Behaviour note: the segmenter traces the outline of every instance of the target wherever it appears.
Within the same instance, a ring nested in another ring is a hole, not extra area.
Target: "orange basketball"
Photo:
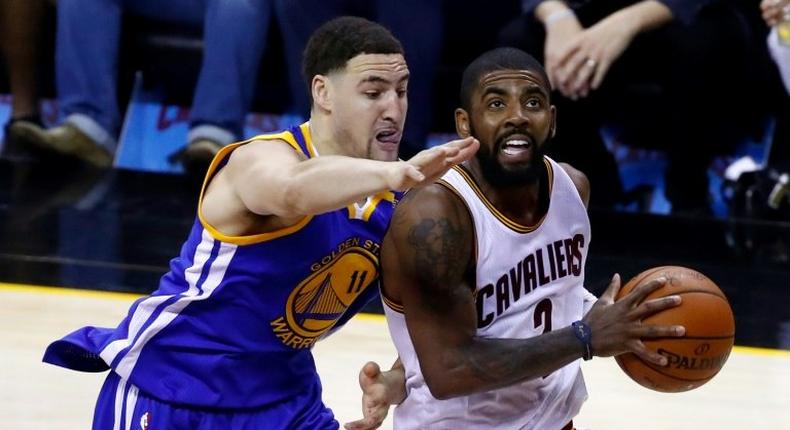
[[[716,375],[727,360],[733,346],[735,326],[732,310],[725,296],[715,283],[703,274],[688,268],[677,266],[664,266],[649,269],[632,278],[619,292],[617,301],[637,286],[662,276],[667,278],[665,285],[647,296],[646,300],[672,295],[679,295],[683,301],[679,306],[662,311],[643,320],[646,324],[665,325],[683,325],[686,329],[685,337],[646,339],[642,340],[647,348],[657,352],[668,359],[668,365],[664,367],[645,362],[632,352],[616,356],[616,362],[631,379],[648,388],[662,392],[679,392],[691,390],[704,384]]]

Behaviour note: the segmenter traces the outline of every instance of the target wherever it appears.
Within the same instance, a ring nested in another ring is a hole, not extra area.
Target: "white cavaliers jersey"
[[[449,171],[440,182],[463,199],[471,214],[475,228],[476,252],[476,272],[477,336],[485,338],[530,338],[552,330],[562,328],[583,317],[587,302],[591,304],[595,299],[584,287],[584,267],[590,240],[590,227],[586,209],[573,182],[563,168],[549,158],[545,158],[550,186],[550,202],[547,214],[534,226],[524,226],[506,218],[487,200],[466,169],[459,166]],[[578,360],[546,376],[499,389],[446,400],[438,400],[432,396],[425,382],[405,321],[401,306],[385,298],[385,311],[390,332],[406,371],[407,398],[394,411],[394,429],[506,429],[559,430],[577,414],[587,395]]]

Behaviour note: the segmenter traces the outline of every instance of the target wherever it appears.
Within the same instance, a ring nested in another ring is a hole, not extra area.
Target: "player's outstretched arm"
[[[273,215],[283,217],[295,217],[322,213],[341,208],[366,197],[387,190],[404,190],[434,180],[453,165],[471,158],[476,150],[477,142],[473,139],[462,139],[424,151],[408,161],[386,162],[342,156],[319,156],[305,161],[284,142],[260,141],[252,142],[234,151],[227,166],[228,176],[233,188],[243,203],[251,212],[261,215]]]
[[[435,398],[444,399],[495,389],[548,374],[581,357],[585,349],[568,326],[530,339],[491,339],[476,336],[477,316],[474,294],[473,257],[474,242],[472,221],[462,201],[438,184],[410,192],[398,207],[382,247],[383,287],[387,295],[403,304],[406,323],[426,382]],[[641,321],[646,316],[677,304],[675,299],[659,299],[640,303],[638,299],[611,303],[612,292],[608,292],[586,319],[592,330],[596,355],[628,351],[640,352],[636,342],[642,337],[682,335],[675,327],[642,326]],[[642,299],[659,285],[646,285],[639,288]],[[647,357],[655,363],[655,357]]]

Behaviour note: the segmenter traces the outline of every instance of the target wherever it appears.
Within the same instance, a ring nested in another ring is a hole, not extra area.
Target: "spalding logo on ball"
[[[617,301],[637,286],[663,276],[668,280],[662,287],[647,296],[646,300],[675,295],[681,296],[682,302],[679,306],[662,311],[643,320],[646,324],[665,325],[683,325],[686,329],[686,336],[678,338],[643,339],[645,346],[667,358],[668,364],[662,367],[642,360],[632,352],[615,357],[618,364],[631,379],[648,388],[662,392],[679,392],[691,390],[704,384],[718,373],[728,358],[734,342],[735,323],[730,304],[718,286],[706,276],[692,269],[676,266],[663,266],[646,270],[633,278],[619,291]]]

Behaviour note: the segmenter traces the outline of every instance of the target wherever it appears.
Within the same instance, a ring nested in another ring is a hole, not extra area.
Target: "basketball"
[[[663,286],[647,296],[645,300],[654,299],[677,294],[682,298],[681,304],[648,317],[642,322],[653,325],[683,325],[686,329],[685,337],[644,339],[645,346],[667,358],[669,363],[664,367],[643,361],[640,357],[630,352],[614,357],[621,369],[632,379],[644,387],[661,392],[683,392],[699,387],[715,376],[726,362],[733,346],[735,326],[732,310],[725,296],[718,286],[706,276],[692,269],[676,266],[664,266],[649,269],[637,275],[621,288],[617,301],[638,286],[662,276],[668,280]]]

